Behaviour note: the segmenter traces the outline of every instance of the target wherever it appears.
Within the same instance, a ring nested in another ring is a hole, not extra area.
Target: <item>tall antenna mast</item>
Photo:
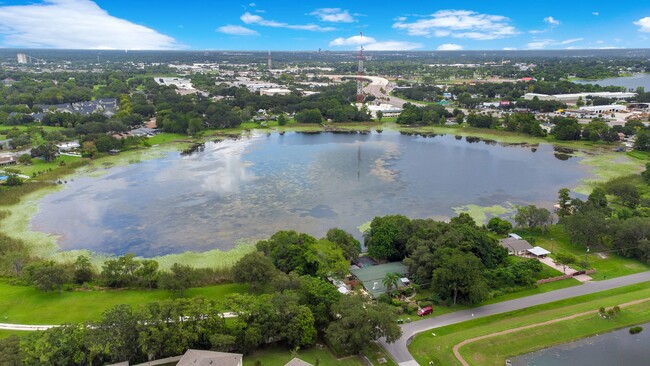
[[[271,52],[269,49],[268,54],[268,70],[271,70],[272,68],[272,59]]]
[[[361,44],[358,59],[358,68],[357,89],[357,93],[356,102],[360,104],[364,103],[363,84],[363,78],[365,74],[364,65],[364,57],[363,53],[364,49]],[[363,38],[363,33],[364,32],[360,31],[360,37]]]

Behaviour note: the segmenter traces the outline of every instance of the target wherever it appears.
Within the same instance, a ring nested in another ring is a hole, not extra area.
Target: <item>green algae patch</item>
[[[605,182],[618,177],[638,174],[643,171],[647,161],[635,158],[627,154],[608,152],[603,152],[596,154],[589,154],[580,152],[576,155],[582,157],[580,163],[588,167],[594,177],[583,179],[580,183],[574,190],[575,192],[586,195],[590,194],[593,189],[595,184]]]
[[[462,213],[465,213],[469,215],[479,224],[485,224],[490,218],[503,216],[509,214],[513,214],[517,208],[511,203],[506,201],[505,206],[499,205],[483,206],[472,204],[457,207],[452,208],[458,216]]]

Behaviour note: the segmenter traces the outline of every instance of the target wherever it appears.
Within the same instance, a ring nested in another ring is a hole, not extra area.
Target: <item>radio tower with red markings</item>
[[[357,93],[356,102],[363,105],[364,99],[363,88],[363,84],[365,72],[364,69],[364,58],[363,53],[364,49],[362,44],[360,48],[358,60],[358,68],[357,89]],[[362,39],[363,33],[361,30],[360,35]]]

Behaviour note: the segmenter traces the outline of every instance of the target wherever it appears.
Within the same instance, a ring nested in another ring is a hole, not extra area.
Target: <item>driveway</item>
[[[543,258],[537,258],[540,262],[565,274],[569,274],[574,273],[578,271],[568,266],[566,268],[562,266],[555,263],[552,258],[548,257]],[[581,282],[587,282],[592,280],[591,276],[585,275],[574,276],[575,279]]]

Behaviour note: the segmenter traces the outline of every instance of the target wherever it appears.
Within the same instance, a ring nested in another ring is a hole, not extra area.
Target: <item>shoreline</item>
[[[489,134],[491,130],[485,131],[460,127],[403,127],[391,122],[381,123],[357,123],[336,125],[334,130],[320,125],[310,126],[284,126],[280,128],[245,129],[224,131],[218,130],[191,141],[202,142],[233,138],[237,139],[248,134],[262,134],[292,132],[299,133],[379,133],[384,130],[413,134],[441,134],[480,138],[487,141],[494,141],[504,145],[513,144],[546,144],[564,147],[572,146],[575,156],[580,158],[580,164],[589,170],[589,176],[580,180],[572,191],[582,194],[588,194],[595,184],[612,178],[640,172],[645,164],[644,160],[631,156],[604,150],[610,145],[598,146],[589,146],[583,143],[578,146],[574,142],[555,144],[545,139],[510,133]],[[20,198],[19,203],[2,208],[10,213],[0,223],[0,229],[17,239],[23,240],[34,254],[50,259],[66,262],[74,261],[79,254],[88,255],[97,267],[106,260],[115,256],[81,249],[63,250],[58,246],[57,235],[32,230],[31,220],[38,211],[39,201],[45,196],[64,187],[54,186],[47,188],[39,189]],[[82,175],[96,177],[115,167],[136,164],[144,160],[159,158],[191,142],[189,138],[182,141],[170,141],[145,149],[127,151],[115,156],[105,156],[58,177],[63,178]],[[211,267],[230,266],[244,255],[254,249],[254,243],[239,242],[231,249],[225,250],[215,249],[204,252],[194,252],[190,251],[153,257],[160,262],[162,268],[168,268],[175,262],[189,264],[198,267]],[[495,208],[472,205],[472,210],[483,214],[491,212]],[[620,169],[612,169],[612,165],[616,165]]]

